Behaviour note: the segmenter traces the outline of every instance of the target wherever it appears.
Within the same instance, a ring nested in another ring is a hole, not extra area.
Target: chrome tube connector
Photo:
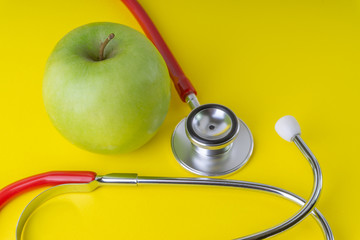
[[[96,177],[96,181],[100,183],[101,185],[116,184],[133,184],[137,185],[138,181],[138,175],[134,173],[112,173],[110,174],[103,175],[99,175]]]
[[[200,104],[198,100],[196,95],[192,93],[192,94],[187,95],[185,99],[187,104],[189,105],[192,110],[200,106]]]

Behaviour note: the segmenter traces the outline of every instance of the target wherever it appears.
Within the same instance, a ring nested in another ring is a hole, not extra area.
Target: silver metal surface
[[[208,141],[219,140],[223,139],[229,135],[232,135],[230,139],[226,140],[226,141],[214,144],[206,143],[199,141],[193,137],[189,131],[185,122],[185,131],[188,138],[194,146],[196,151],[202,154],[209,155],[218,155],[225,152],[229,150],[232,144],[238,135],[241,125],[238,119],[235,114],[231,112],[237,122],[237,124],[233,122],[229,114],[219,107],[223,107],[218,104],[207,104],[201,106],[210,106],[203,109],[196,113],[191,123],[190,124],[195,134],[201,138],[208,140]],[[232,134],[231,129],[237,125],[236,131]],[[188,118],[184,121],[189,121],[189,116]],[[227,110],[231,111],[230,109]]]
[[[196,134],[203,138],[211,140],[218,140],[226,136],[230,133],[232,122],[230,117],[227,113],[220,109],[216,108],[205,108],[196,114],[191,124]]]
[[[96,179],[99,183],[104,184],[136,184],[137,182],[137,174],[127,173],[126,174],[122,173],[110,173],[112,174],[101,175],[97,176]]]
[[[116,184],[123,183],[124,176],[129,180],[126,182],[134,185],[142,184],[141,185],[165,184],[180,185],[194,185],[226,187],[230,187],[250,189],[271,193],[282,197],[304,207],[306,201],[302,198],[291,192],[272,186],[264,184],[237,180],[217,179],[189,178],[177,178],[155,177],[137,177],[136,174],[131,174],[132,180],[129,174],[120,174],[114,175],[112,174],[108,179],[106,183],[101,183],[96,180],[87,184],[70,184],[60,185],[49,189],[40,194],[27,205],[19,219],[16,231],[16,240],[21,240],[22,234],[24,230],[24,227],[31,214],[42,204],[48,200],[62,194],[78,192],[89,192],[94,191],[97,187],[109,184]],[[324,235],[327,240],[334,240],[334,236],[330,227],[323,215],[315,207],[311,212],[311,214],[317,221],[322,229]]]
[[[225,147],[226,152],[220,150],[219,154],[216,155],[208,153],[205,148],[201,148],[194,146],[187,135],[185,128],[186,119],[183,119],[177,126],[174,131],[171,142],[172,150],[177,161],[186,169],[196,174],[206,176],[219,176],[231,173],[242,167],[249,159],[252,153],[254,144],[252,135],[246,124],[239,119],[239,131],[236,138],[232,141],[232,146],[227,149]]]
[[[200,104],[195,94],[190,94],[188,95],[187,95],[185,99],[187,104],[189,105],[191,109],[195,109],[196,107],[200,106]]]
[[[314,176],[314,186],[310,198],[306,201],[295,194],[285,190],[275,187],[259,183],[241,181],[237,180],[217,179],[195,178],[177,178],[155,177],[138,177],[137,174],[111,174],[103,176],[99,176],[96,180],[87,184],[67,184],[54,187],[40,194],[33,200],[27,206],[20,217],[16,232],[16,239],[21,240],[22,233],[27,220],[35,209],[48,200],[58,195],[70,192],[89,192],[94,190],[101,185],[114,184],[130,185],[149,184],[163,184],[186,185],[199,185],[242,188],[263,191],[279,195],[302,206],[298,212],[286,221],[276,226],[255,234],[250,235],[245,237],[237,238],[237,240],[256,240],[268,238],[284,231],[294,226],[302,220],[310,213],[317,219],[323,230],[326,239],[333,240],[334,236],[329,225],[325,219],[317,209],[314,208],[320,194],[322,185],[322,174],[318,163],[315,157],[299,135],[292,140],[308,160],[312,168]]]

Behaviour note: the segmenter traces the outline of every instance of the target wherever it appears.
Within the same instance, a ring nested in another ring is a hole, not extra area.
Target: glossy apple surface
[[[144,35],[129,27],[114,23],[93,23],[78,28],[72,31],[59,41],[48,60],[43,81],[43,98],[46,110],[52,122],[62,135],[77,146],[90,151],[100,153],[120,153],[127,152],[137,149],[153,137],[162,123],[167,113],[170,99],[170,77],[165,63],[158,51]],[[115,36],[104,49],[104,59],[100,60],[99,55],[100,46],[112,32]]]

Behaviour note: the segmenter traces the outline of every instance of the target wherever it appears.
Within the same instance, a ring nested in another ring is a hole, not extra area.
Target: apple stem
[[[99,60],[103,60],[105,59],[104,54],[105,47],[106,47],[110,40],[114,38],[115,36],[114,32],[113,34],[112,32],[101,45],[100,47],[99,56]]]

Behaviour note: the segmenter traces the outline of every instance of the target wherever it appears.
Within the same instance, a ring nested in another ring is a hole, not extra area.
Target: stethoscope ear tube
[[[24,193],[38,188],[52,186],[69,183],[88,183],[94,180],[96,176],[96,173],[87,171],[51,171],[53,172],[48,172],[36,175],[20,180],[9,185],[0,190],[0,210],[10,201],[17,196]]]
[[[147,36],[153,43],[160,53],[164,59],[167,65],[170,75],[170,76],[181,99],[185,102],[188,95],[193,94],[198,94],[190,81],[186,76],[178,63],[165,42],[154,24],[148,15],[139,3],[135,0],[122,0],[122,1],[132,13],[137,20],[140,25]]]

